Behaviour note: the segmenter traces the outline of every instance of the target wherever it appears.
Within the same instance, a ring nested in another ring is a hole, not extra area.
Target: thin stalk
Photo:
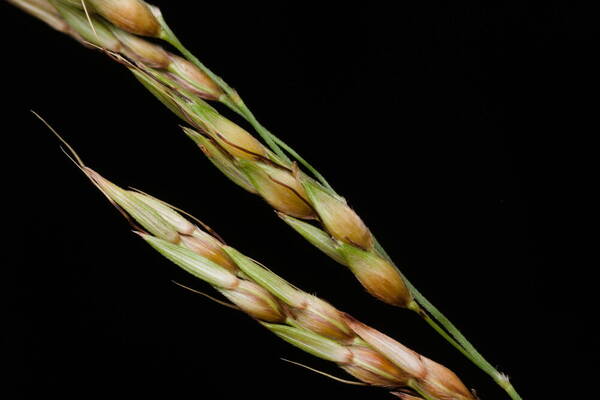
[[[424,320],[439,334],[466,357],[473,362],[479,367],[482,368],[475,361],[470,353],[461,345],[439,324],[433,319],[430,316],[415,300],[413,303],[408,306],[408,309],[414,311]]]

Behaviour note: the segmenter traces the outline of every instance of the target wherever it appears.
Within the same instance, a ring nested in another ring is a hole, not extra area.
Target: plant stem
[[[433,319],[429,315],[418,303],[417,301],[413,301],[407,308],[415,312],[435,330],[439,334],[445,339],[454,347],[470,360],[475,362],[472,357],[470,353],[462,346],[441,326]]]

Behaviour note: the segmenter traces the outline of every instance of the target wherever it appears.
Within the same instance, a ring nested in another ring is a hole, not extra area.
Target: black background
[[[580,232],[590,218],[584,207],[597,180],[585,178],[595,156],[590,139],[597,134],[598,48],[595,12],[568,2],[547,2],[538,6],[519,1],[492,6],[402,2],[395,7],[364,4],[328,10],[304,3],[268,6],[157,1],[171,25],[198,56],[239,91],[260,119],[319,168],[367,222],[413,282],[454,321],[492,363],[509,374],[526,399],[559,398],[561,393],[582,391],[593,397],[595,335],[590,332],[597,313],[583,308],[594,301],[581,287],[593,288],[593,263],[579,256],[591,239]],[[223,178],[178,128],[179,121],[150,96],[123,68],[2,2],[0,6],[3,88],[2,126],[6,167],[4,198],[9,200],[5,230],[16,241],[5,248],[6,260],[16,253],[18,260],[4,263],[8,298],[4,346],[11,354],[7,390],[17,390],[10,398],[26,398],[36,393],[78,398],[163,395],[172,398],[300,397],[389,398],[385,391],[343,385],[281,361],[282,356],[342,376],[342,372],[277,340],[250,319],[173,285],[172,279],[211,292],[159,256],[131,233],[128,225],[61,152],[57,141],[28,110],[40,112],[79,152],[87,164],[120,185],[139,188],[188,211],[212,226],[233,246],[258,259],[294,283],[453,369],[486,400],[507,398],[500,389],[412,314],[385,306],[364,293],[349,273],[317,252],[276,219],[269,207]]]

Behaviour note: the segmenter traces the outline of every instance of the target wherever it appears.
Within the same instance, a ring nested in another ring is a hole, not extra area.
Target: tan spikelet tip
[[[289,173],[280,170],[280,172],[270,172],[266,174],[271,183],[265,183],[266,189],[262,195],[276,210],[291,216],[304,219],[311,219],[316,217],[315,213],[307,199],[304,189],[298,183]]]
[[[415,378],[420,378],[426,376],[426,369],[421,356],[417,353],[386,335],[358,321],[349,315],[344,313],[345,320],[348,326],[362,339],[372,347],[386,357],[408,375]]]
[[[304,182],[304,186],[311,201],[327,231],[335,238],[339,240],[359,247],[366,250],[373,248],[373,238],[369,230],[362,220],[351,207],[349,207],[343,199],[334,196],[328,192],[319,184],[315,182],[305,180],[300,177]]]
[[[222,246],[216,239],[214,241],[202,239],[194,236],[182,235],[181,238],[182,244],[197,254],[202,256],[212,261],[226,269],[234,273],[238,271],[238,268],[228,255],[223,251]]]
[[[278,301],[268,292],[263,288],[252,282],[244,280],[239,280],[240,284],[234,289],[220,291],[231,301],[250,316],[261,321],[272,323],[281,323],[285,321],[285,316]]]
[[[145,64],[150,67],[162,69],[168,68],[171,62],[168,53],[161,47],[146,40],[122,31],[121,33],[115,31],[115,34],[125,47],[125,53],[130,57]]]
[[[314,296],[305,293],[301,293],[304,295],[303,306],[299,308],[295,307],[289,310],[292,317],[298,324],[311,331],[332,339],[343,342],[349,342],[356,337],[347,325],[341,312],[326,302]]]
[[[258,157],[267,157],[267,152],[264,146],[255,138],[245,130],[231,121],[223,117],[219,116],[213,122],[213,127],[215,132],[214,139],[230,154],[241,159],[255,160]]]
[[[397,387],[405,385],[411,377],[388,359],[379,353],[365,346],[350,346],[349,348],[353,355],[351,364],[343,366],[345,370],[360,380],[377,386],[392,387]]]
[[[375,266],[371,269],[363,269],[358,272],[356,276],[369,293],[383,301],[389,304],[404,308],[410,302],[411,298],[409,291],[402,278],[397,272],[395,268],[385,261],[382,264]]]
[[[442,365],[425,357],[422,358],[422,359],[426,369],[426,376],[420,380],[420,383],[426,391],[437,397],[444,399],[469,400],[475,400],[474,396],[467,388],[454,372]]]
[[[331,235],[337,239],[360,247],[364,249],[370,249],[373,245],[372,235],[360,217],[348,206],[342,203],[336,203],[332,202],[323,206],[328,207],[327,211],[320,214],[324,224]]]
[[[366,251],[351,245],[343,244],[337,248],[339,252],[345,259],[347,264],[353,273],[370,294],[387,303],[395,306],[404,307],[411,303],[412,299],[411,293],[398,269],[389,261],[383,258],[371,251]]]
[[[156,37],[160,34],[162,29],[159,22],[145,3],[139,0],[85,0],[91,4],[94,10],[116,26],[131,33],[144,36]]]
[[[192,63],[185,59],[173,54],[169,54],[170,59],[169,70],[174,73],[187,88],[197,93],[202,97],[209,100],[217,100],[223,93],[217,84],[206,74]]]

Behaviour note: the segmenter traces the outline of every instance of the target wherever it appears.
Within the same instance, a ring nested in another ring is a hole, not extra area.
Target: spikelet
[[[220,292],[231,301],[252,317],[258,320],[273,323],[283,323],[286,317],[279,304],[270,293],[260,286],[253,282],[244,280],[240,280],[238,286],[231,290],[221,289]]]
[[[220,289],[233,290],[240,285],[240,279],[234,274],[217,264],[182,246],[168,242],[152,235],[144,233],[138,233],[142,238],[156,250],[168,259],[186,271],[200,279]]]
[[[474,400],[473,395],[456,375],[456,374],[444,366],[423,356],[423,362],[427,372],[426,376],[419,381],[423,389],[427,392],[440,399]]]
[[[223,244],[217,239],[211,235],[199,229],[196,229],[191,236],[182,236],[182,244],[196,253],[205,257],[232,272],[237,272],[238,270],[236,265],[224,250]]]
[[[166,221],[157,211],[140,200],[138,196],[132,192],[123,189],[109,181],[93,170],[84,166],[83,171],[109,199],[144,228],[153,235],[166,241],[177,244],[180,240],[180,235],[175,227]]]
[[[223,93],[217,84],[206,74],[197,67],[187,60],[181,57],[171,54],[169,56],[170,60],[168,67],[168,71],[172,73],[185,88],[194,92],[204,99],[211,100],[216,100],[220,98]]]
[[[295,322],[299,325],[311,331],[346,344],[350,342],[356,337],[345,323],[341,314],[335,307],[315,296],[302,292],[303,297],[302,302],[298,306],[289,308],[289,312]]]
[[[412,296],[401,274],[391,262],[372,252],[368,252],[353,246],[343,243],[338,248],[338,252],[345,258],[346,263],[353,273],[369,293],[379,299],[387,303],[395,306],[404,307],[408,306],[412,300]]]
[[[203,135],[189,128],[184,127],[183,130],[199,147],[208,159],[226,176],[235,183],[250,192],[256,194],[257,192],[253,184],[249,181],[247,177],[235,164],[233,157],[224,151],[214,140]]]
[[[272,206],[276,210],[289,215],[301,218],[315,218],[316,215],[308,200],[305,190],[298,182],[289,170],[276,167],[260,162],[244,160],[237,161],[238,168],[244,173],[264,200]]]
[[[312,205],[317,212],[320,219],[328,232],[335,238],[339,240],[359,247],[365,249],[371,249],[373,246],[373,239],[369,230],[361,219],[347,204],[344,200],[332,194],[319,184],[309,179],[300,178]]]
[[[121,52],[127,56],[152,68],[167,69],[171,64],[171,59],[169,53],[160,46],[152,43],[146,40],[129,33],[123,30],[113,27],[112,30],[113,34],[119,39],[124,47]]]
[[[388,359],[368,346],[359,346],[355,345],[348,347],[352,354],[352,362],[342,366],[343,369],[360,380],[376,386],[393,387],[406,386],[411,377]]]
[[[157,37],[161,34],[162,30],[161,24],[152,12],[150,8],[145,2],[138,0],[85,0],[92,6],[93,10],[109,21],[114,25],[128,32],[138,35],[144,36]]]
[[[212,119],[209,123],[209,134],[230,154],[235,157],[242,159],[247,159],[252,160],[258,157],[266,157],[267,153],[265,148],[260,142],[244,129],[231,121],[217,114]]]

